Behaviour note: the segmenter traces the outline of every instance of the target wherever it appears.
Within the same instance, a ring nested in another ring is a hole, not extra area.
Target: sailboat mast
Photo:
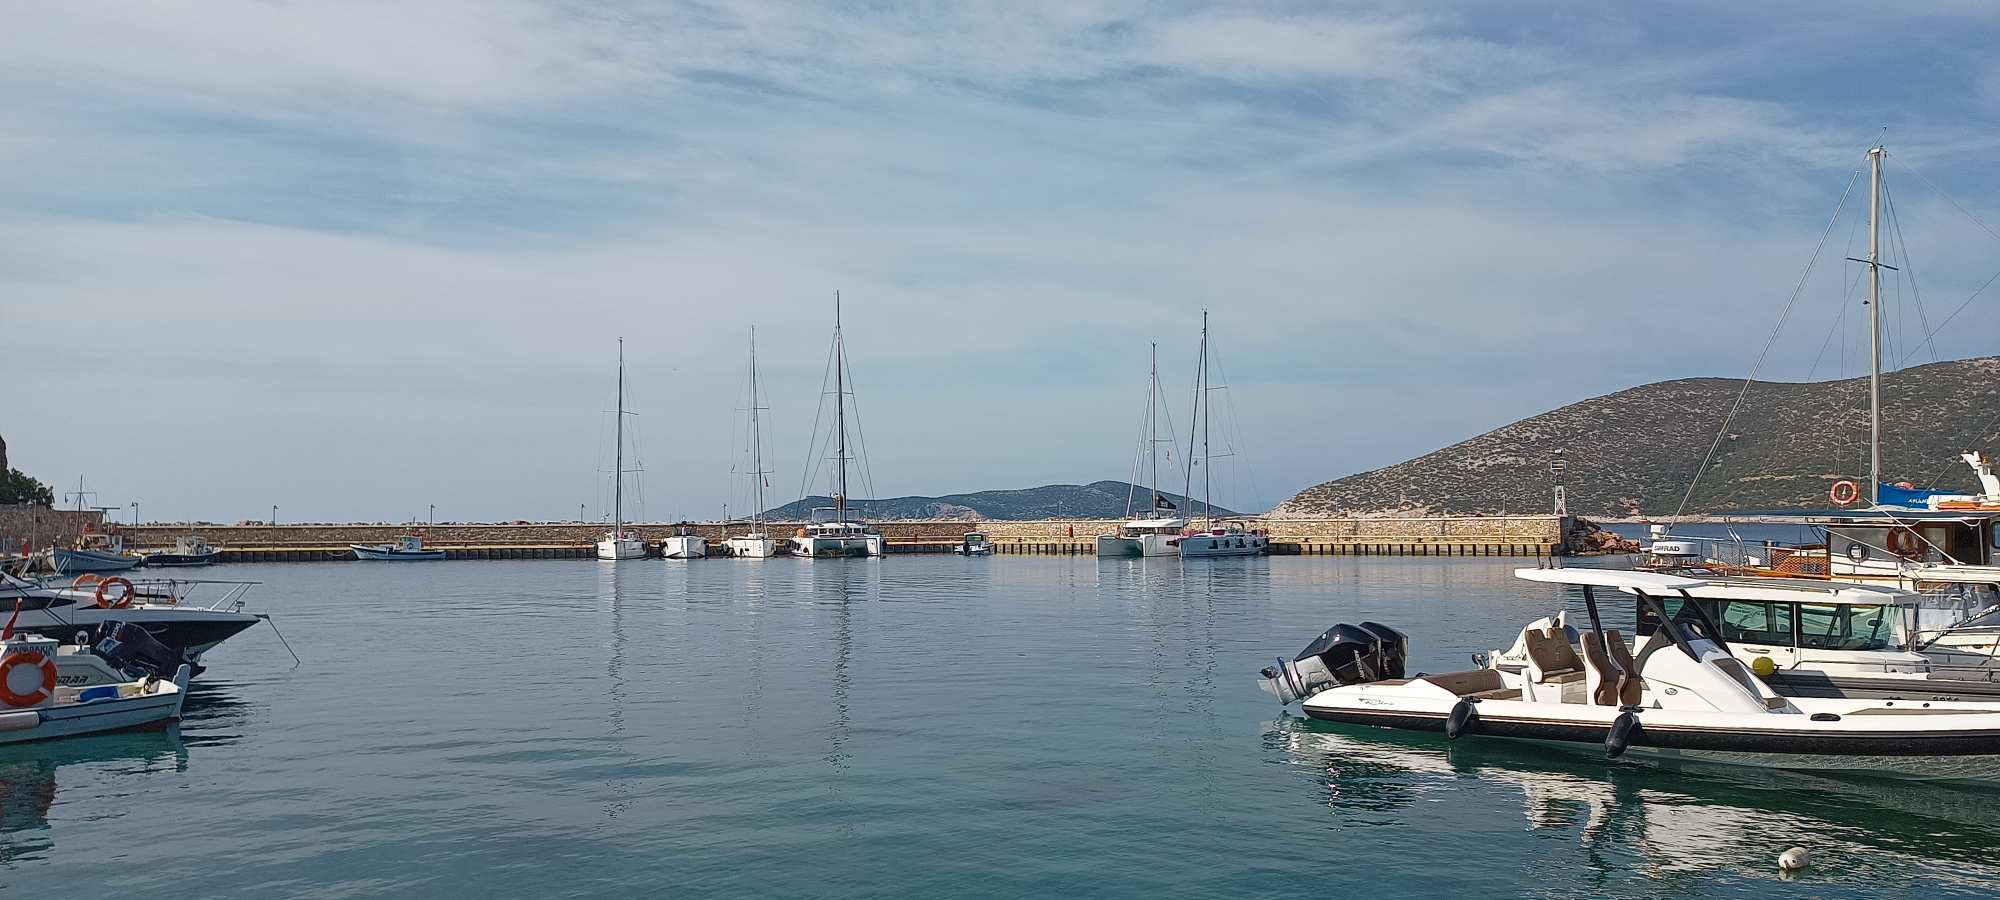
[[[750,329],[750,422],[753,439],[753,486],[755,501],[753,513],[753,530],[760,535],[764,530],[763,512],[765,508],[763,489],[764,473],[761,460],[761,429],[759,415],[759,398],[755,332],[754,325]]]
[[[1208,312],[1204,310],[1199,368],[1200,374],[1199,384],[1202,418],[1202,440],[1204,479],[1204,515],[1213,522],[1212,488],[1212,471],[1210,445],[1210,426],[1211,414],[1206,363],[1206,347],[1208,336]]]
[[[1150,390],[1147,416],[1148,426],[1148,436],[1147,453],[1151,469],[1149,488],[1149,514],[1156,514],[1160,507],[1157,425],[1157,409],[1161,400],[1157,370],[1157,342],[1152,342],[1152,357],[1149,380]]]
[[[834,364],[835,368],[836,421],[837,487],[835,499],[836,521],[843,523],[847,521],[846,511],[847,493],[847,450],[845,442],[844,405],[844,341],[841,328],[840,293],[836,290],[836,326],[834,334],[835,354]]]
[[[1206,316],[1204,311],[1204,322],[1198,358],[1198,369],[1195,381],[1196,388],[1189,420],[1190,432],[1189,448],[1184,469],[1184,480],[1183,501],[1191,507],[1192,487],[1192,471],[1196,461],[1195,450],[1196,436],[1195,425],[1202,409],[1202,370],[1205,366],[1206,341],[1207,337]],[[1185,510],[1188,518],[1192,519],[1192,508]]]
[[[623,341],[621,336],[618,341],[617,397],[615,419],[614,483],[613,540],[619,539],[623,532],[622,507],[622,477],[624,473],[622,460],[623,438],[622,440],[624,371],[623,352]]]
[[[1881,385],[1880,275],[1879,218],[1881,195],[1881,168],[1884,149],[1879,146],[1869,151],[1871,170],[1871,187],[1869,229],[1870,323],[1871,351],[1870,402],[1870,463],[1868,489],[1871,505],[1879,504],[1879,487],[1881,483]]]

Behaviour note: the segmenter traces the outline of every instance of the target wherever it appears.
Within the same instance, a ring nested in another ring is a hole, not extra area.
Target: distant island
[[[1650,384],[1564,406],[1402,463],[1329,481],[1301,491],[1275,508],[1273,517],[1460,515],[1546,512],[1552,508],[1551,459],[1563,458],[1569,510],[1578,515],[1614,517],[1671,515],[1680,503],[1744,384],[1741,379],[1693,378]],[[1867,377],[1811,383],[1755,382],[1686,506],[1688,514],[1828,508],[1827,490],[1838,479],[1864,477],[1867,467]],[[1883,376],[1883,480],[1972,491],[1978,487],[1957,454],[1969,450],[2000,451],[1991,428],[2000,409],[2000,356],[1919,365]]]
[[[1147,507],[1148,499],[1145,490],[1122,481],[1106,480],[1084,485],[1061,484],[1014,490],[996,490],[938,496],[916,496],[881,499],[851,499],[849,503],[859,516],[871,520],[942,520],[946,519],[1012,521],[1065,518],[1112,519],[1126,516],[1128,499],[1141,514]],[[832,507],[832,500],[825,496],[813,496],[769,510],[766,518],[795,521],[807,519],[813,508]],[[1161,495],[1183,512],[1191,508],[1187,498],[1163,491]],[[1238,516],[1235,512],[1217,506],[1213,514],[1219,516]],[[1196,501],[1196,512],[1203,512]]]

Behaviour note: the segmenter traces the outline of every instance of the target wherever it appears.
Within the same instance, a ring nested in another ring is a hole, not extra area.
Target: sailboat
[[[614,430],[616,448],[614,452],[613,491],[613,526],[595,546],[598,559],[613,560],[640,558],[646,554],[644,540],[637,532],[626,530],[622,506],[624,465],[623,460],[623,420],[627,414],[624,408],[624,373],[623,340],[618,338],[617,405]]]
[[[1207,311],[1204,311],[1196,388],[1195,418],[1199,419],[1201,440],[1200,464],[1204,478],[1203,504],[1206,521],[1205,529],[1186,532],[1176,543],[1182,558],[1203,558],[1263,555],[1269,548],[1269,537],[1261,530],[1249,530],[1240,522],[1221,523],[1215,518],[1212,500],[1212,454],[1210,444],[1210,397]],[[1193,467],[1196,459],[1193,449],[1195,429],[1191,420],[1190,447],[1184,496],[1191,495]]]
[[[1156,342],[1152,347],[1152,360],[1149,379],[1149,394],[1145,419],[1147,436],[1144,453],[1151,469],[1151,479],[1147,487],[1149,503],[1147,516],[1132,519],[1131,498],[1128,492],[1127,518],[1114,533],[1097,536],[1096,555],[1100,557],[1171,556],[1178,553],[1172,543],[1189,522],[1160,494],[1158,452],[1161,441],[1157,434],[1158,414],[1164,402],[1158,376]]]
[[[755,330],[753,325],[750,332],[749,396],[749,427],[752,450],[752,469],[749,475],[752,486],[753,509],[749,532],[743,536],[726,538],[723,545],[723,555],[750,558],[768,558],[776,555],[777,543],[769,536],[765,519],[765,505],[764,490],[769,472],[763,469],[761,450],[760,391],[756,352]]]
[[[845,401],[846,394],[845,379],[847,365],[840,314],[840,296],[836,291],[836,320],[833,336],[833,394],[836,405],[833,434],[836,456],[836,482],[831,509],[813,509],[811,522],[797,531],[789,543],[792,554],[810,558],[864,556],[880,556],[884,551],[883,536],[848,514],[848,455]]]

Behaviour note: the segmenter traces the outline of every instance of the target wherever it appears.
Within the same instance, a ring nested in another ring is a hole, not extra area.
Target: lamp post
[[[277,525],[277,518],[278,506],[274,504],[271,507],[271,511],[269,524],[274,527]]]
[[[434,526],[435,522],[435,503],[429,505],[429,523]]]
[[[1566,492],[1564,480],[1564,474],[1566,466],[1562,456],[1562,449],[1558,448],[1554,452],[1554,456],[1548,464],[1549,472],[1555,481],[1554,490],[1554,499],[1555,513],[1559,518],[1567,517],[1566,498]]]
[[[139,519],[139,511],[140,505],[138,501],[132,501],[130,505],[132,512],[131,524],[137,526]]]

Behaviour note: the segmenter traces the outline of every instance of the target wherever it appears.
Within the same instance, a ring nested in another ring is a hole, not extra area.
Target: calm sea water
[[[1552,588],[1509,579],[1513,559],[1298,558],[1210,561],[905,557],[867,561],[569,561],[287,564],[217,568],[210,575],[265,581],[256,598],[306,661],[298,667],[262,626],[215,651],[178,730],[0,749],[0,883],[50,896],[671,896],[702,897],[1723,896],[1981,895],[1999,888],[2000,791],[1708,770],[1671,771],[1539,749],[1314,725],[1283,714],[1253,686],[1256,670],[1335,621],[1381,620],[1409,631],[1418,667],[1462,668],[1472,651],[1510,642],[1521,624],[1559,602]],[[1794,843],[1814,849],[1819,865],[1797,884],[1777,881],[1774,857]]]

